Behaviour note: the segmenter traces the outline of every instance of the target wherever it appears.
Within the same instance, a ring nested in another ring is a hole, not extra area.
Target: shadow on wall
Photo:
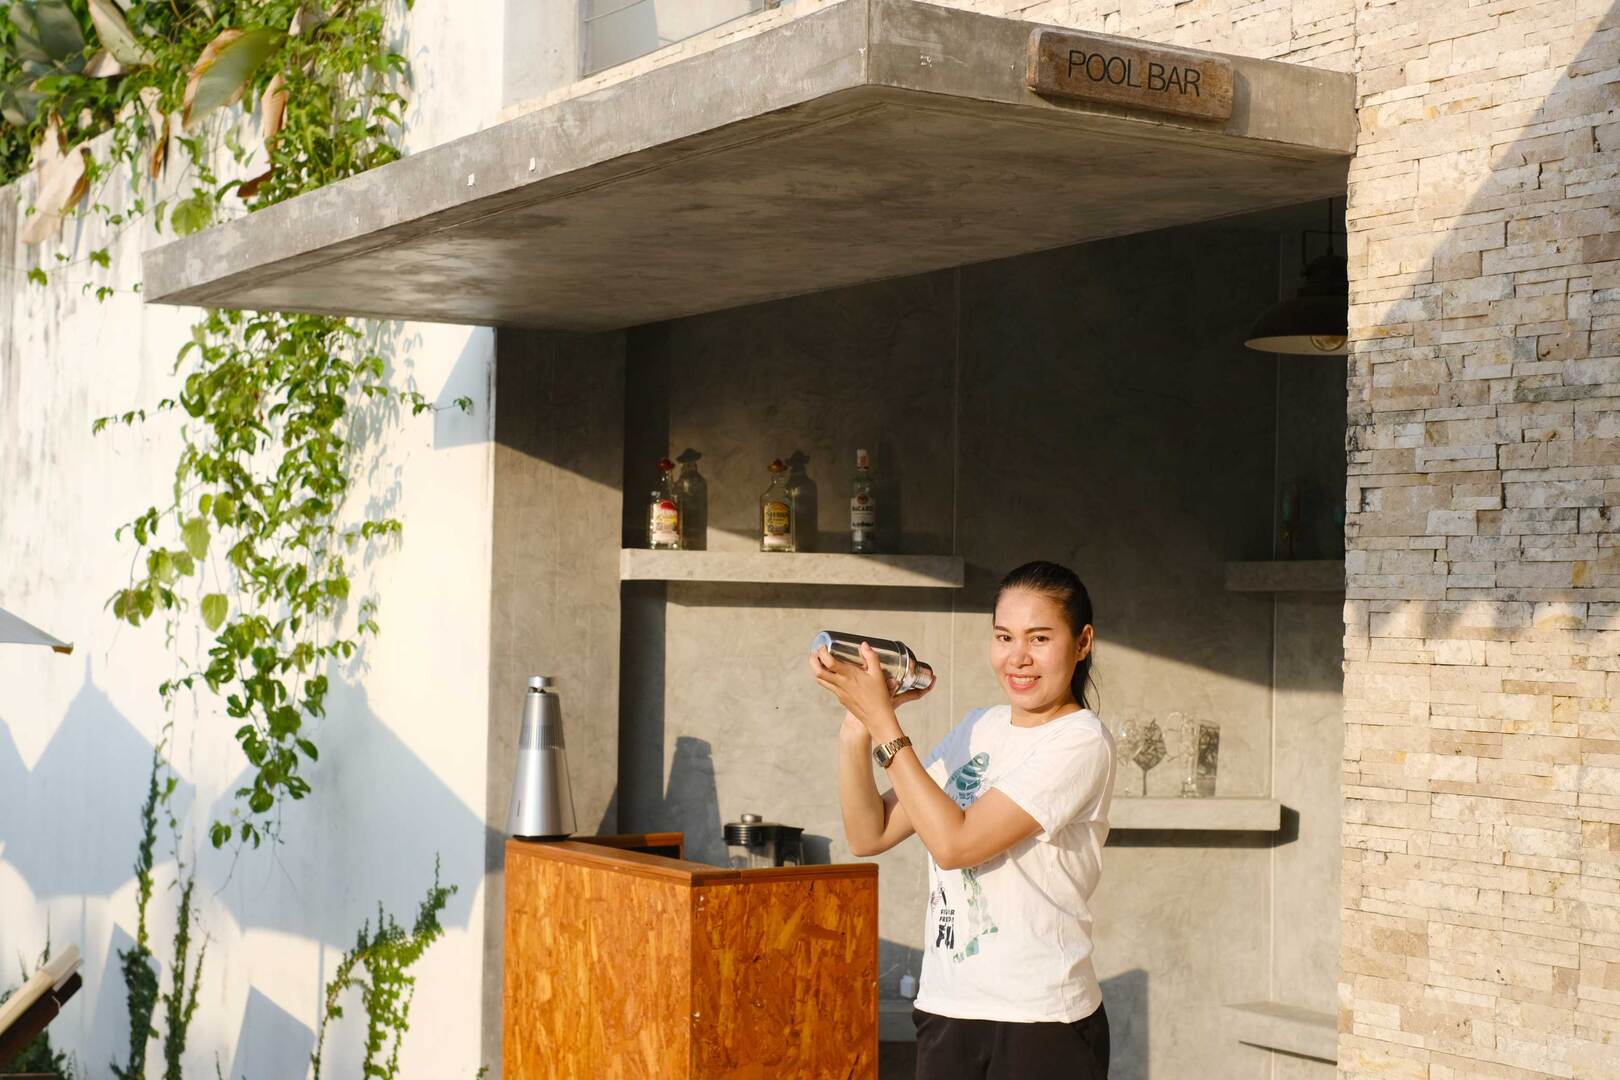
[[[146,797],[152,746],[94,682],[90,659],[85,657],[83,682],[33,770],[26,768],[10,735],[10,722],[0,724],[0,857],[17,869],[36,898],[110,896],[133,878],[132,863],[140,837],[139,810]],[[191,803],[194,786],[181,777],[173,797],[177,807]]]
[[[296,855],[282,851],[270,859],[237,861],[232,851],[199,851],[198,879],[208,883],[241,926],[267,928],[315,939],[338,948],[349,948],[364,919],[375,919],[378,901],[396,918],[406,922],[430,884],[435,858],[441,860],[441,882],[459,887],[440,918],[444,926],[467,926],[482,876],[486,828],[481,817],[373,712],[364,688],[339,681],[334,670],[326,720],[319,721],[322,758],[307,773],[314,792],[306,801],[288,805],[283,824],[286,835],[299,838]],[[237,804],[231,793],[251,782],[252,774],[245,768],[209,809],[210,820],[228,820]],[[376,883],[373,894],[356,894],[355,882]]]
[[[111,928],[101,971],[92,980],[87,967],[83,973],[86,991],[95,986],[94,1006],[84,1026],[84,1030],[95,1032],[96,1045],[113,1047],[120,1060],[124,1060],[128,1048],[129,1016],[126,989],[122,974],[120,952],[131,951],[136,945],[136,939],[120,924],[114,923]],[[167,975],[168,969],[164,967],[159,977]]]
[[[620,740],[617,784],[599,832],[679,830],[685,834],[685,858],[718,866],[726,863],[712,744],[702,739],[678,735],[666,769],[666,709],[665,588],[662,582],[633,582],[622,588],[623,619],[645,629],[644,637],[626,633],[621,636]]]
[[[896,984],[901,976],[909,974],[914,977],[920,977],[923,953],[923,949],[880,937],[878,965],[880,986]]]
[[[1104,1001],[1108,1016],[1111,1046],[1109,1075],[1112,1080],[1149,1080],[1149,1046],[1150,1024],[1148,986],[1148,973],[1141,969],[1133,969],[1101,981]]]
[[[232,1064],[225,1080],[244,1080],[250,1075],[277,1077],[300,1077],[307,1074],[315,1042],[315,1032],[255,988],[251,988],[245,1007]]]
[[[633,832],[681,831],[685,839],[684,857],[688,860],[716,866],[727,866],[728,854],[724,842],[712,748],[708,741],[681,735],[676,741],[663,796],[658,802],[644,800],[636,806],[626,829]],[[616,789],[614,802],[597,831],[602,834],[617,831],[619,794]]]

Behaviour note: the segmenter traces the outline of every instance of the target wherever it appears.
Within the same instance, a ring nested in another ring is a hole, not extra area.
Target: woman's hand
[[[885,675],[875,654],[869,645],[862,641],[860,646],[861,664],[839,663],[826,648],[813,653],[811,659],[813,672],[818,684],[832,692],[846,709],[845,732],[849,733],[849,723],[852,719],[860,724],[871,739],[887,742],[901,734],[895,710],[898,705],[922,696],[926,691],[914,690],[898,696],[892,694],[892,684]]]

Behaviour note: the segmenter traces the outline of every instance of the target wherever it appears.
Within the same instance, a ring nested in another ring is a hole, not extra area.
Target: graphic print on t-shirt
[[[965,911],[959,925],[955,909],[943,906],[947,902],[942,885],[938,893],[939,909],[935,915],[935,932],[934,947],[949,950],[955,962],[978,954],[980,938],[998,932],[995,920],[989,911],[974,868],[963,868],[960,872],[965,904]],[[967,809],[982,792],[984,778],[989,766],[989,753],[981,752],[972,757],[951,775],[944,789],[963,810]],[[958,929],[962,931],[960,948],[957,943]],[[931,896],[930,909],[936,905]]]

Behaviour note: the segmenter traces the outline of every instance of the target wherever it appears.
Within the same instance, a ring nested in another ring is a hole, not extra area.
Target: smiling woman
[[[812,674],[846,709],[840,740],[839,793],[847,840],[856,855],[876,855],[917,834],[929,854],[929,894],[922,976],[915,1014],[919,1080],[997,1076],[1106,1078],[1109,1054],[1108,1022],[1092,960],[1090,898],[1098,885],[1114,780],[1112,736],[1085,703],[1094,637],[1090,596],[1075,573],[1057,564],[1034,561],[1009,573],[996,592],[989,657],[1008,702],[972,711],[923,759],[900,727],[896,709],[938,685],[896,692],[873,649],[863,642],[858,663],[836,658],[826,648],[812,654]],[[868,750],[894,785],[881,795],[874,782]]]

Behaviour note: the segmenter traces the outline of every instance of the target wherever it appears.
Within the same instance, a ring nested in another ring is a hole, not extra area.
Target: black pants
[[[1107,1080],[1110,1051],[1109,1028],[1105,1009],[1101,1006],[1090,1016],[1071,1023],[1049,1022],[1021,1023],[944,1017],[914,1009],[913,1016],[917,1031],[917,1080]]]

